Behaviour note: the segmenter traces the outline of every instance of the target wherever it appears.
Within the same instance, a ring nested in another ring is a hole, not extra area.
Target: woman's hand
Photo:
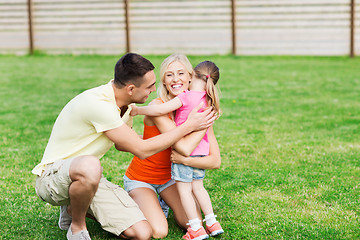
[[[189,157],[186,157],[179,153],[175,150],[172,150],[171,156],[170,157],[170,161],[173,163],[182,164],[188,166],[189,161]]]
[[[191,111],[185,123],[187,123],[191,126],[192,126],[193,131],[197,131],[206,129],[210,127],[214,122],[217,118],[217,116],[213,110],[212,112],[212,108],[208,108],[206,109],[202,112],[198,112],[201,108],[203,104],[204,103],[201,103]]]

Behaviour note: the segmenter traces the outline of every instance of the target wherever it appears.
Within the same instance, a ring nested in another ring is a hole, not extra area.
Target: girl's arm
[[[196,131],[189,134],[185,136],[177,142],[172,146],[177,151],[185,156],[189,156],[194,150],[200,142],[201,140],[204,136],[206,132],[206,130],[201,130],[203,131]],[[146,124],[151,124],[149,123],[155,124],[161,133],[164,133],[171,130],[176,127],[176,125],[173,120],[168,117],[168,115],[162,115],[164,116],[154,117],[145,116],[145,121],[151,121]],[[156,105],[156,106],[162,104],[159,100],[155,100],[151,103],[151,106]]]
[[[190,155],[199,144],[201,140],[202,140],[206,133],[207,129],[203,129],[205,130],[197,131],[193,132],[185,136],[174,144],[172,147],[174,149],[179,153],[187,157],[190,156]]]
[[[133,116],[139,115],[156,116],[160,116],[174,111],[182,106],[182,102],[181,102],[180,98],[176,97],[171,100],[167,102],[159,104],[144,106],[140,106],[142,107],[137,106],[133,107],[131,112],[130,115]]]
[[[208,156],[202,157],[187,157],[174,150],[172,152],[171,157],[171,161],[174,163],[178,163],[189,166],[204,169],[216,169],[220,168],[221,162],[220,150],[219,149],[218,143],[214,134],[213,128],[212,126],[209,128],[208,135],[210,146],[210,151]]]

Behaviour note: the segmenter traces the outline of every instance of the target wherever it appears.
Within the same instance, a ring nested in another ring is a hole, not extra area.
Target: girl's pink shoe
[[[204,228],[202,227],[200,228],[196,231],[192,230],[190,227],[187,229],[187,233],[183,236],[183,239],[188,240],[198,240],[207,239],[209,237]]]
[[[206,231],[209,235],[213,237],[214,236],[216,236],[224,233],[224,232],[219,222],[216,222],[211,226],[210,227],[206,225]]]

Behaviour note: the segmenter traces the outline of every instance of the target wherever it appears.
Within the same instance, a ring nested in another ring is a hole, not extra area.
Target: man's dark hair
[[[117,87],[121,88],[125,86],[129,83],[131,83],[138,87],[142,84],[142,79],[146,73],[154,69],[155,68],[151,62],[145,58],[140,55],[133,53],[127,53],[119,59],[115,66],[114,75],[114,82]]]

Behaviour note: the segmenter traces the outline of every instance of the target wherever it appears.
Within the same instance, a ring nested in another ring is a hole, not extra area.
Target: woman
[[[173,152],[170,148],[143,160],[140,159],[135,156],[126,171],[124,178],[124,187],[139,206],[152,227],[154,238],[162,238],[166,236],[168,232],[168,226],[167,221],[158,200],[157,193],[161,197],[174,212],[175,219],[182,228],[186,229],[187,218],[180,202],[180,197],[175,185],[175,181],[171,179],[171,161],[198,168],[209,169],[219,168],[221,163],[219,147],[211,126],[208,132],[208,136],[210,144],[210,152],[208,156],[199,158],[193,157],[187,157],[196,147],[204,136],[206,130],[191,133],[182,139],[173,146]],[[154,100],[149,104],[160,104],[173,98],[189,88],[189,84],[191,80],[192,66],[186,56],[178,54],[173,54],[164,60],[160,69],[160,75],[161,83],[158,90],[160,98]],[[158,117],[151,117],[145,116],[144,121],[144,139],[152,137],[158,134],[166,132],[176,127],[173,120],[173,116],[169,114]],[[200,212],[198,212],[200,218]]]

